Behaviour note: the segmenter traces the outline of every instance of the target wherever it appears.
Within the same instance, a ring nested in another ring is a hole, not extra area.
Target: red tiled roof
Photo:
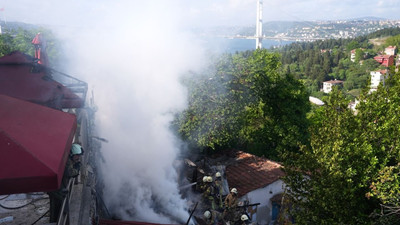
[[[387,60],[392,57],[394,56],[391,55],[378,55],[373,58],[376,60],[381,60],[386,59]]]
[[[278,180],[285,174],[281,169],[282,166],[278,163],[264,158],[255,156],[244,152],[238,151],[235,157],[237,161],[233,164],[226,167],[226,174],[228,182],[230,188],[234,187],[238,189],[238,195],[242,196],[252,191],[257,189],[262,188]]]

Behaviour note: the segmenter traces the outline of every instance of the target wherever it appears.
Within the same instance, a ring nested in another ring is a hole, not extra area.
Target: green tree
[[[399,224],[400,212],[400,131],[399,125],[400,119],[398,116],[400,111],[400,73],[396,73],[393,77],[391,77],[385,82],[385,86],[380,86],[377,91],[370,95],[362,96],[359,115],[362,127],[364,128],[364,135],[374,150],[378,163],[377,172],[373,178],[370,187],[370,192],[366,195],[374,199],[378,199],[382,205],[382,211],[377,210],[382,217],[380,220],[385,220],[389,217],[394,216]]]
[[[306,142],[307,126],[305,116],[309,106],[308,99],[304,86],[290,75],[279,75],[280,61],[279,55],[271,53],[266,50],[257,50],[249,53],[240,53],[233,55],[226,55],[216,62],[215,69],[208,71],[204,76],[188,77],[185,82],[189,89],[189,107],[174,120],[179,134],[193,146],[202,149],[212,149],[239,148],[256,154],[270,156],[276,159],[280,150],[290,150],[297,147],[297,142],[302,143]]]
[[[292,155],[288,155],[285,165],[287,176],[284,180],[288,186],[287,193],[296,210],[292,212],[295,218],[296,223],[301,224],[361,224],[365,222],[370,211],[365,196],[368,185],[366,178],[367,169],[370,165],[370,160],[366,156],[368,149],[358,145],[354,140],[358,138],[358,134],[354,131],[357,127],[357,120],[353,114],[347,106],[347,102],[342,94],[336,88],[331,93],[325,106],[313,114],[311,119],[313,123],[311,127],[311,142],[310,146],[303,146],[300,152]]]
[[[385,46],[397,46],[399,49],[400,45],[400,35],[395,35],[397,36],[392,36],[387,38],[385,41]]]
[[[354,40],[353,40],[349,43],[348,43],[346,47],[347,51],[350,51],[354,49],[360,48],[360,43],[358,41]]]
[[[311,117],[312,124],[310,128],[311,137],[310,146],[303,146],[298,153],[287,154],[285,160],[287,195],[293,204],[292,212],[298,224],[391,224],[399,222],[400,210],[400,164],[400,129],[398,125],[400,121],[398,115],[400,111],[400,74],[398,73],[393,77],[389,79],[385,86],[380,86],[376,92],[361,94],[357,113],[352,112],[347,106],[347,102],[342,94],[336,90],[331,93],[325,106],[317,110]]]
[[[359,64],[362,59],[363,61],[364,56],[364,52],[363,50],[358,48],[357,50],[356,48],[355,55],[355,63]]]
[[[32,32],[32,30],[28,30],[20,28],[19,28],[15,36],[12,41],[13,50],[15,51],[19,51],[25,53],[29,55],[34,55],[34,47],[31,42],[34,37],[35,37],[36,33]]]
[[[12,50],[12,36],[8,34],[4,34],[0,35],[0,56],[3,56],[10,53]]]
[[[29,29],[30,28],[23,28],[19,27],[18,29],[12,30],[7,33],[0,35],[0,56],[8,54],[14,51],[19,51],[28,55],[33,56],[35,50],[33,44],[31,43],[36,34],[40,32],[42,36],[46,41],[46,52],[48,56],[49,60],[52,64],[56,64],[60,59],[61,54],[60,45],[56,38],[51,31],[43,28],[37,28],[33,27]]]

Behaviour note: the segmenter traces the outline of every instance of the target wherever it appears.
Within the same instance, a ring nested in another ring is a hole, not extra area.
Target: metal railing
[[[68,183],[67,190],[68,192],[66,196],[63,201],[58,220],[57,225],[69,225],[69,212],[70,202],[73,196],[73,191],[75,180],[77,178],[71,178]]]

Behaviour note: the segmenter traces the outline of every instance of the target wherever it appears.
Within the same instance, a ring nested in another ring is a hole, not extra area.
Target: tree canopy
[[[12,29],[8,29],[4,28],[3,32],[0,36],[0,56],[3,56],[9,54],[14,51],[19,51],[26,54],[33,56],[35,50],[33,44],[31,43],[36,34],[40,32],[46,41],[46,51],[50,62],[56,63],[60,58],[60,46],[57,40],[50,30],[42,28],[37,28],[33,26],[25,26],[24,28],[16,26],[16,27]]]
[[[299,152],[288,155],[285,161],[285,166],[287,174],[285,181],[288,186],[287,195],[293,204],[291,213],[298,224],[384,224],[388,221],[399,221],[399,212],[392,209],[400,209],[399,165],[400,153],[399,137],[400,133],[398,126],[400,120],[398,116],[400,108],[399,81],[400,74],[398,73],[393,77],[384,86],[380,86],[376,92],[361,95],[357,113],[352,112],[347,106],[347,102],[341,92],[336,90],[330,95],[325,106],[316,111],[311,119],[312,123],[310,127],[311,139],[309,146],[303,146]],[[380,216],[381,206],[385,206],[384,217]]]
[[[277,158],[280,151],[296,149],[298,144],[307,142],[307,127],[306,114],[309,109],[308,97],[302,83],[289,74],[280,74],[278,70],[280,66],[280,59],[278,54],[269,52],[265,50],[260,50],[244,52],[232,55],[224,55],[214,64],[213,68],[203,74],[193,74],[184,81],[189,91],[189,106],[175,121],[179,134],[193,146],[200,149],[212,149],[216,150],[230,148],[237,148],[260,155],[264,155],[273,158]]]

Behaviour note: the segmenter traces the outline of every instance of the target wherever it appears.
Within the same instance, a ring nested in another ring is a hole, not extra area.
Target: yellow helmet
[[[209,182],[209,183],[213,182],[213,180],[211,176],[208,176],[207,178],[207,182]]]
[[[203,182],[206,183],[207,181],[207,176],[204,176],[203,178]]]
[[[221,177],[221,173],[219,172],[217,172],[215,176],[217,178]]]
[[[241,217],[241,221],[245,221],[249,219],[247,215],[243,214]]]

